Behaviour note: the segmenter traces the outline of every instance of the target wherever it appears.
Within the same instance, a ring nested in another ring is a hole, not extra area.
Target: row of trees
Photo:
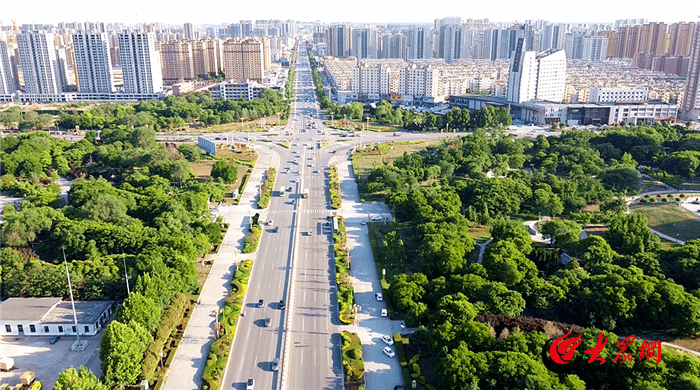
[[[194,93],[185,97],[168,96],[162,101],[143,101],[136,104],[126,103],[103,103],[98,107],[76,112],[59,111],[58,126],[65,129],[104,129],[122,125],[128,128],[146,126],[158,131],[182,127],[190,123],[200,123],[206,125],[214,125],[278,115],[284,120],[288,117],[290,108],[289,101],[284,99],[280,92],[269,89],[263,89],[260,98],[252,101],[247,101],[243,99],[216,101],[207,93]]]

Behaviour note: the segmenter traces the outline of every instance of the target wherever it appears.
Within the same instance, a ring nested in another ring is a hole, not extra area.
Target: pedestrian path
[[[367,228],[361,221],[366,221],[367,209],[376,211],[371,215],[380,214],[390,216],[388,207],[382,203],[362,204],[360,198],[350,159],[338,159],[337,163],[339,179],[341,183],[342,206],[339,211],[345,218],[346,223],[347,243],[352,260],[351,277],[356,305],[360,307],[357,317],[358,326],[345,326],[341,329],[357,333],[362,343],[365,372],[365,384],[367,389],[392,389],[397,385],[403,384],[403,377],[398,359],[388,359],[382,351],[385,345],[380,336],[402,332],[402,321],[393,321],[386,317],[381,317],[381,310],[386,308],[385,303],[376,301],[374,293],[382,291],[379,274],[376,267]]]
[[[241,244],[245,236],[245,229],[239,228],[255,209],[259,187],[266,167],[279,162],[279,155],[271,151],[266,153],[258,148],[260,154],[241,199],[240,206],[219,206],[213,214],[224,216],[225,221],[230,224],[217,254],[209,254],[205,260],[214,261],[201,291],[198,303],[193,310],[189,321],[170,367],[167,372],[163,390],[199,390],[202,385],[202,375],[211,344],[215,339],[214,331],[215,311],[222,308],[229,292],[231,279],[236,266],[240,261],[255,258],[255,254],[240,254]]]

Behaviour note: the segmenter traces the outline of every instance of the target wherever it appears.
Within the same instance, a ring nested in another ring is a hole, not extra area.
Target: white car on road
[[[382,300],[383,302],[383,294],[381,293],[375,293],[376,300],[381,302]]]
[[[394,340],[388,335],[383,335],[382,337],[382,341],[388,345],[392,345],[394,344]]]
[[[384,354],[391,358],[395,357],[395,352],[388,346],[384,348],[383,351]]]

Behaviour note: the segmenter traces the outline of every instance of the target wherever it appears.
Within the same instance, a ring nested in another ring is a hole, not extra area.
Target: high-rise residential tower
[[[329,27],[328,32],[328,44],[329,54],[334,57],[346,57],[350,56],[351,50],[351,27],[348,25],[334,25]]]
[[[73,33],[73,47],[75,59],[75,67],[77,79],[77,87],[80,92],[97,93],[109,93],[113,91],[114,87],[112,73],[112,64],[108,38],[107,33],[83,32]]]
[[[184,35],[185,39],[191,40],[196,39],[194,29],[194,27],[192,23],[184,23]]]
[[[688,70],[686,85],[684,94],[684,98],[681,109],[681,115],[683,119],[694,120],[700,120],[700,29],[696,28],[693,37],[690,54],[690,62]]]
[[[223,62],[225,75],[227,80],[241,81],[250,80],[262,81],[265,75],[265,71],[270,69],[270,59],[269,40],[266,38],[248,38],[243,40],[236,39],[232,40],[228,40],[223,43]]]
[[[563,99],[565,87],[566,61],[566,56],[563,50],[551,49],[540,53],[525,50],[526,43],[524,38],[518,38],[514,54],[510,63],[510,71],[508,81],[508,101],[519,103],[535,99],[559,102]]]
[[[43,31],[26,31],[21,33],[17,36],[19,52],[26,92],[36,94],[57,94],[63,92],[67,84],[65,77],[65,69],[60,68],[65,64],[57,58],[56,49],[54,45],[54,34]]]
[[[407,49],[407,59],[426,59],[433,58],[433,40],[434,32],[431,28],[413,27],[408,30],[406,43]]]
[[[9,95],[14,93],[18,89],[15,81],[13,69],[10,58],[6,42],[0,37],[0,95]]]
[[[180,82],[186,80],[193,80],[195,77],[195,69],[193,59],[193,46],[191,40],[183,40],[167,42],[162,44],[160,49],[163,75],[163,81],[173,83]]]
[[[158,93],[162,92],[162,74],[160,56],[156,49],[154,33],[138,32],[126,32],[118,34],[119,44],[119,52],[124,84],[123,85],[123,92],[130,93]]]

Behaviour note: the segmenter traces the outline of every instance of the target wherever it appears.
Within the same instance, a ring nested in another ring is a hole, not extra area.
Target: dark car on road
[[[280,300],[278,304],[278,308],[280,309],[284,309],[286,306],[285,300]]]
[[[50,344],[52,345],[56,343],[59,339],[60,341],[61,336],[60,336],[56,335],[58,336],[53,336],[50,340]]]
[[[264,305],[264,300],[262,299],[260,299],[257,304],[258,309],[259,308],[262,308]]]
[[[265,317],[264,323],[264,327],[269,327],[270,323],[271,325],[271,320],[268,316],[266,319]]]

